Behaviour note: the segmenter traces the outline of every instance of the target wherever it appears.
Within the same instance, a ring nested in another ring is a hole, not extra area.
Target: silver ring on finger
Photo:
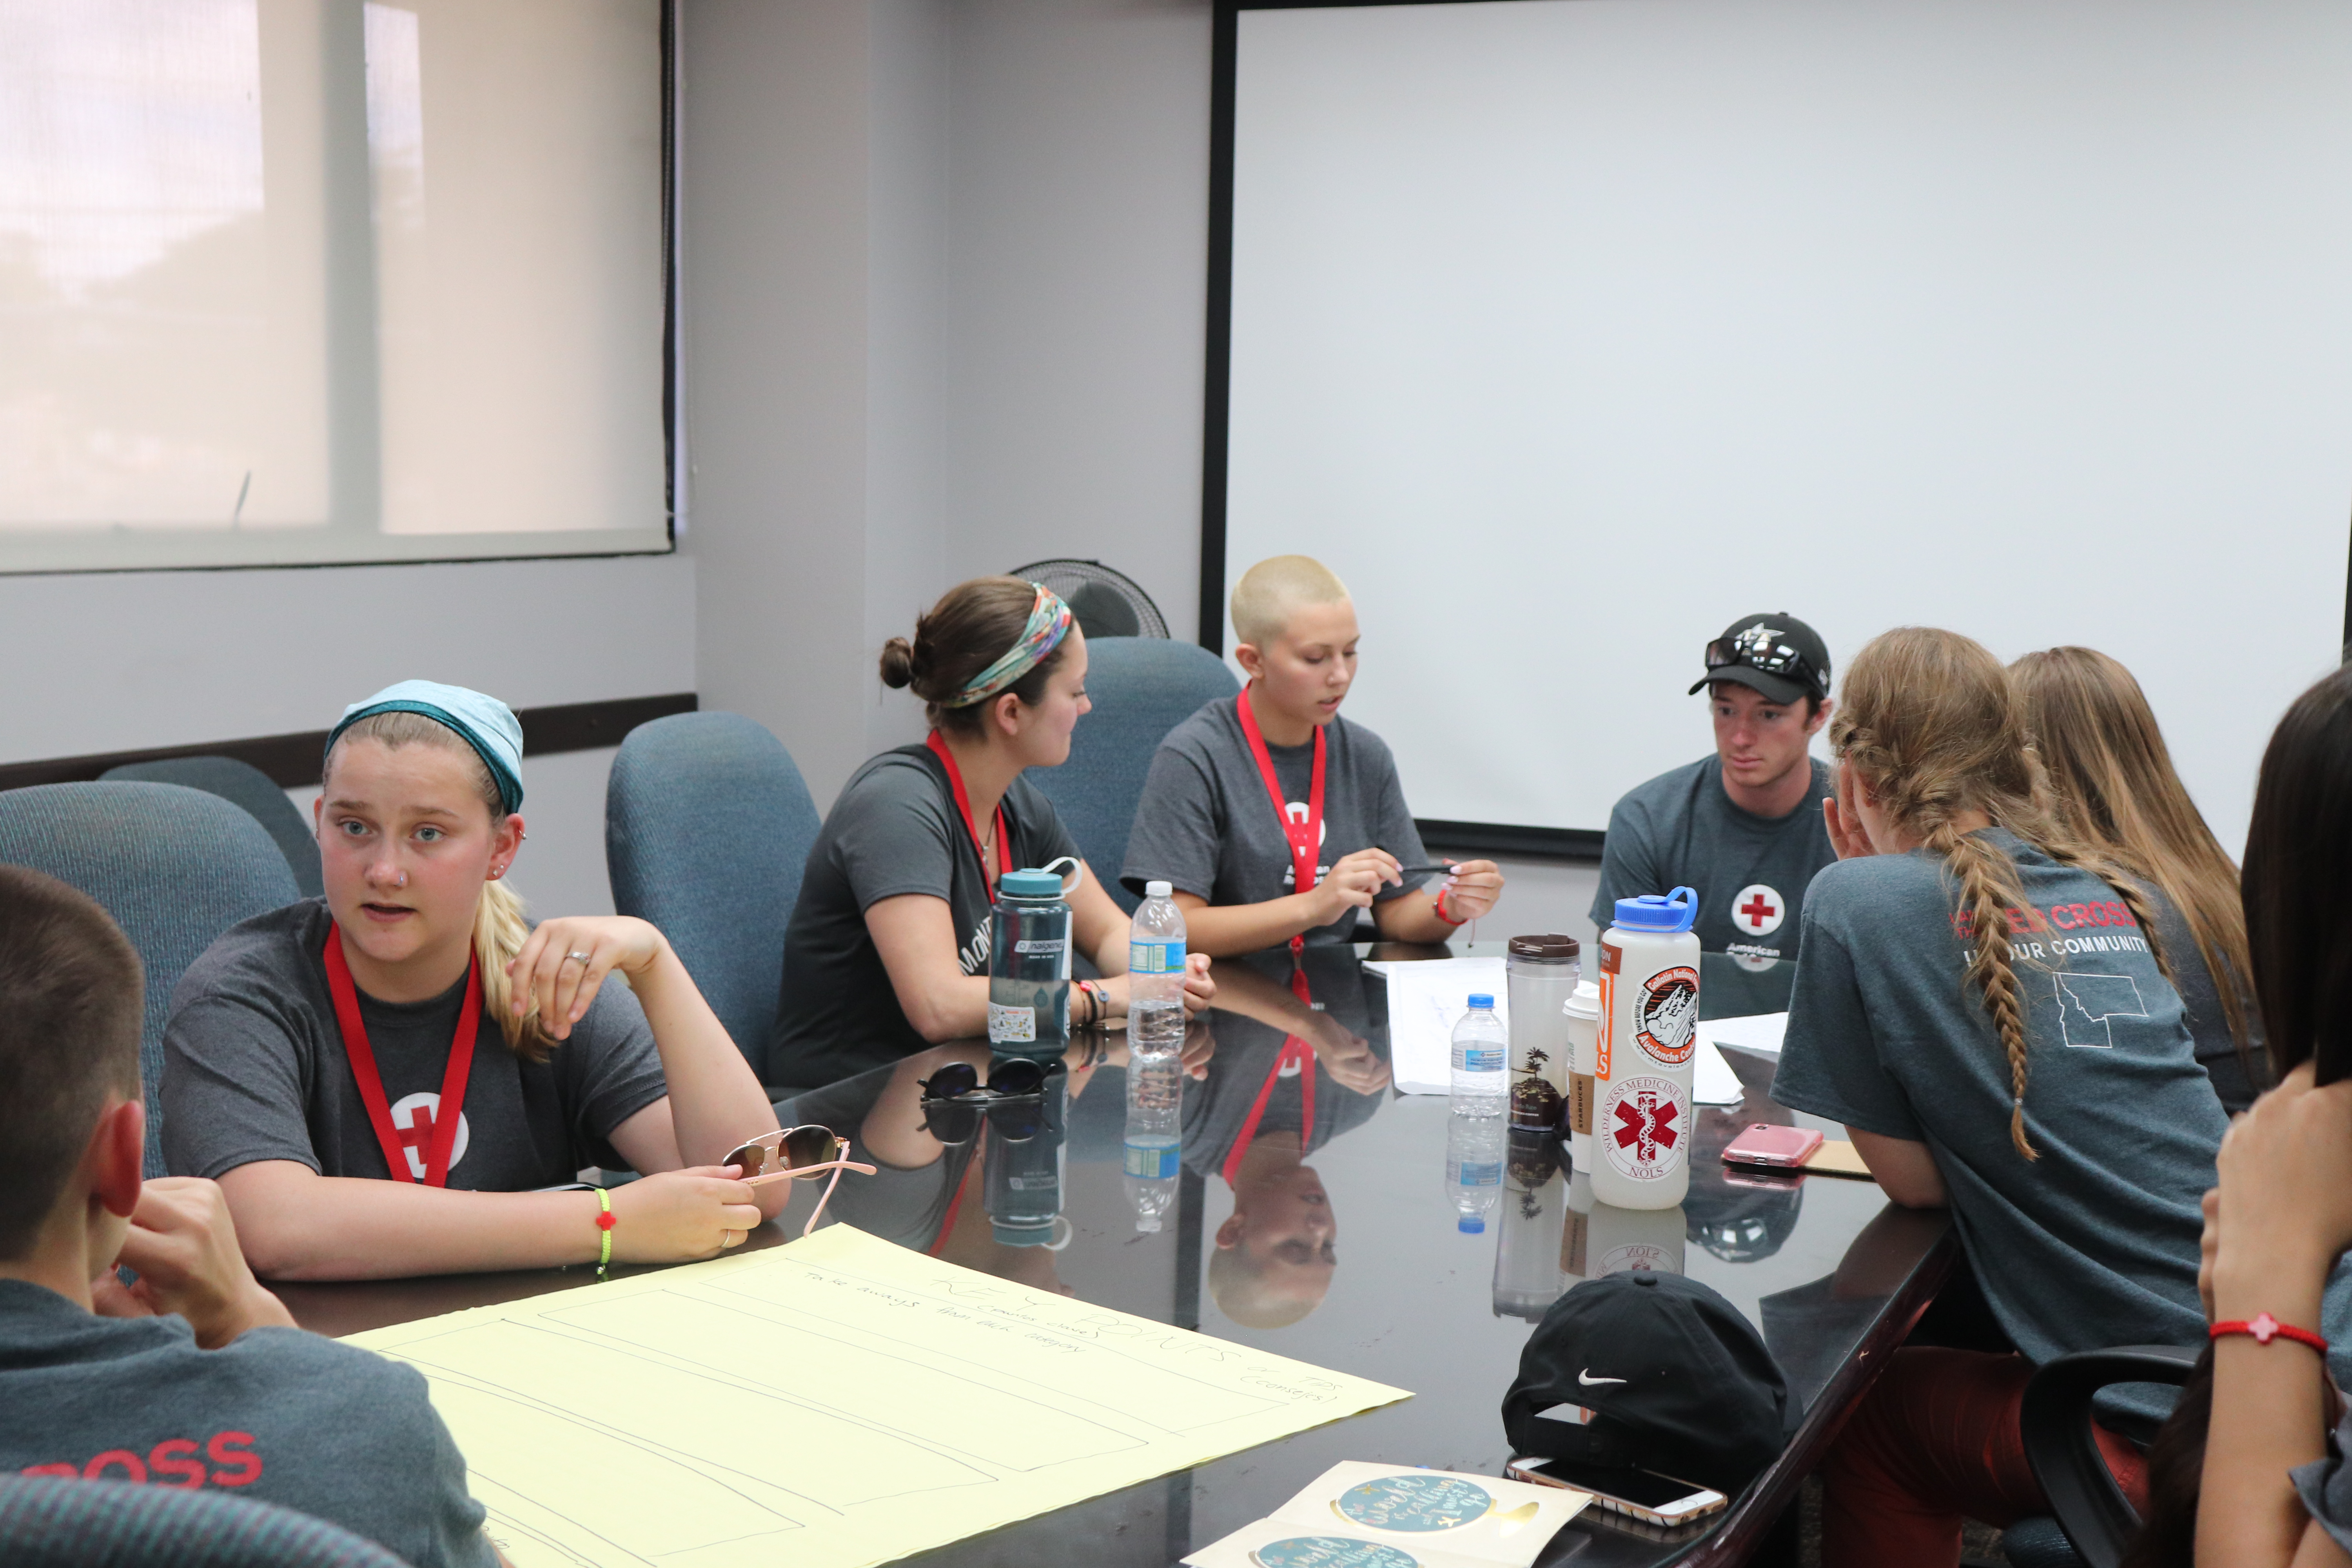
[[[576,950],[566,953],[565,962],[579,962],[584,964],[590,961],[591,955],[588,952]]]

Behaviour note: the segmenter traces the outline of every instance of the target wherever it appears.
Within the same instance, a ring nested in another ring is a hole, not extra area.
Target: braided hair
[[[2168,981],[2172,973],[2159,942],[2150,900],[2139,884],[2101,849],[2076,837],[2063,826],[2046,773],[2028,740],[2021,703],[2009,672],[1985,647],[1958,633],[1906,626],[1885,633],[1862,648],[1848,667],[1830,731],[1831,742],[1893,826],[1940,858],[1954,899],[1953,929],[1971,947],[1962,989],[1974,989],[2006,1052],[2012,1089],[2011,1141],[2024,1159],[2039,1158],[2025,1131],[2023,1100],[2028,1079],[2027,1007],[2013,969],[2017,960],[2010,939],[2037,923],[2011,857],[1996,843],[1962,830],[1959,820],[1979,812],[2058,862],[2100,878],[2127,908]]]

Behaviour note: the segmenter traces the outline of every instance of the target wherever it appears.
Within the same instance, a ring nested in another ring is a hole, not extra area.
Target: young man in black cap
[[[1809,744],[1831,717],[1830,660],[1819,634],[1792,616],[1743,616],[1705,647],[1706,673],[1689,690],[1708,692],[1717,742],[1716,754],[1652,779],[1622,797],[1611,815],[1592,919],[1604,931],[1612,923],[1615,900],[1688,885],[1700,894],[1695,930],[1705,950],[1764,959],[1796,958],[1803,893],[1816,871],[1838,858],[1826,833],[1822,802],[1833,789],[1831,766],[1809,753]]]

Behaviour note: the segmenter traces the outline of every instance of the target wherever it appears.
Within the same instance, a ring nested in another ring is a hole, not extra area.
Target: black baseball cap
[[[1809,695],[1820,700],[1829,695],[1832,668],[1824,642],[1809,625],[1783,613],[1742,616],[1705,647],[1707,673],[1688,689],[1692,695],[1721,680],[1748,685],[1776,703],[1792,704]]]
[[[1611,1468],[1637,1468],[1706,1485],[1732,1497],[1778,1456],[1784,1445],[1787,1391],[1783,1375],[1756,1329],[1717,1290],[1685,1276],[1638,1270],[1580,1282],[1553,1303],[1530,1336],[1501,1413],[1513,1452]]]

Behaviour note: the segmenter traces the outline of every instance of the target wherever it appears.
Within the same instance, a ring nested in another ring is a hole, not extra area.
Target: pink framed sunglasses
[[[816,1226],[844,1170],[852,1170],[869,1175],[877,1173],[877,1167],[850,1159],[850,1142],[820,1124],[805,1124],[761,1135],[737,1147],[721,1160],[719,1164],[739,1166],[745,1184],[756,1187],[780,1181],[810,1178],[830,1171],[832,1175],[801,1234],[806,1237]]]

